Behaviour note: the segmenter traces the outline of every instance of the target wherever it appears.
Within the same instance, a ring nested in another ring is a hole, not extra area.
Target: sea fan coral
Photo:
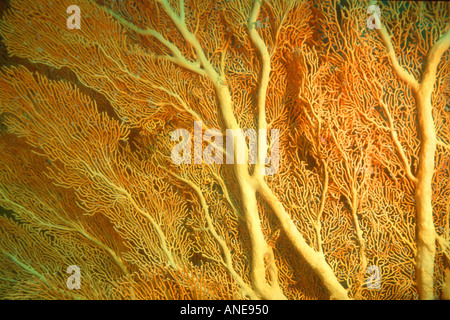
[[[450,299],[450,124],[448,75],[450,67],[449,3],[439,2],[332,0],[122,0],[9,0],[1,5],[0,130],[0,299]],[[223,138],[233,130],[234,134],[227,144]],[[277,162],[274,171],[265,170]]]

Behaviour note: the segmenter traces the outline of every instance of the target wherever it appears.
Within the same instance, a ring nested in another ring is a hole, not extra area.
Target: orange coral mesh
[[[289,1],[229,0],[74,1],[81,11],[81,28],[68,29],[66,0],[9,0],[1,9],[0,136],[0,299],[450,299],[450,237],[449,228],[450,196],[449,17],[449,3],[398,1],[380,3],[380,29],[368,28],[370,2],[351,0]],[[234,151],[246,153],[245,163],[196,163],[210,146],[225,159],[229,150],[224,138],[229,130],[255,130],[259,139],[267,132],[267,151],[259,144],[256,163],[249,162],[250,143]],[[178,128],[191,138],[188,160],[175,165],[172,152],[180,141],[172,138]],[[79,266],[83,280],[79,291],[68,288],[68,266]],[[275,143],[279,142],[279,167],[273,175],[260,174],[276,153]],[[201,122],[201,136],[217,128],[215,139],[195,141],[194,122]],[[269,134],[272,129],[280,133],[278,140]]]

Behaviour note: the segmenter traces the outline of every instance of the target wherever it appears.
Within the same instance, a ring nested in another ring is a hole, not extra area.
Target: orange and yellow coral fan
[[[0,72],[0,222],[0,297],[15,299],[41,298],[132,299],[413,299],[449,298],[449,201],[450,197],[448,84],[450,32],[448,28],[448,4],[441,2],[430,4],[399,1],[379,4],[382,15],[380,30],[367,27],[367,3],[355,0],[287,1],[111,1],[9,0],[9,8],[2,13],[0,24],[4,52]],[[173,163],[171,132],[182,127],[191,133],[194,121],[202,122],[202,130],[253,129],[259,134],[274,129],[279,131],[280,164],[278,173],[267,177],[261,173],[274,149],[260,145],[256,164]],[[66,268],[71,265],[79,265],[84,281],[79,292],[68,289]],[[81,29],[68,29],[66,24],[68,5],[81,7]],[[367,280],[377,275],[376,288]]]

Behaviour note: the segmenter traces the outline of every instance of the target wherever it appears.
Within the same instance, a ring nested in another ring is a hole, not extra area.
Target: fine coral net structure
[[[444,2],[336,0],[3,0],[0,7],[0,299],[450,299],[450,83],[450,3]]]

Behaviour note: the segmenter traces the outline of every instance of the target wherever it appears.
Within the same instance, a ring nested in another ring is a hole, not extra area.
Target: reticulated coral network
[[[0,299],[450,299],[449,238],[450,187],[449,30],[448,2],[325,0],[217,0],[162,0],[116,1],[10,0],[2,2],[0,14],[1,54],[0,91]],[[226,141],[228,131],[236,134]]]

